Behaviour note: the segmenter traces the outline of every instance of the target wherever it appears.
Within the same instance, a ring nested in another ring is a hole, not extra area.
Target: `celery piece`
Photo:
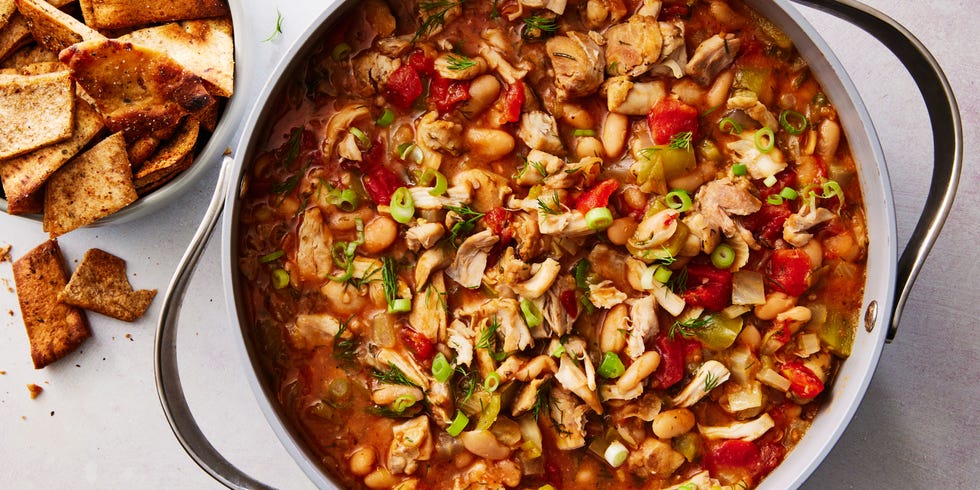
[[[822,343],[826,345],[831,352],[837,356],[843,358],[847,358],[851,354],[854,338],[855,330],[854,325],[842,318],[840,314],[836,313],[831,313],[828,317],[822,328],[818,331],[818,336]]]
[[[710,319],[703,327],[696,330],[696,335],[704,346],[713,350],[723,350],[729,348],[734,342],[741,330],[743,325],[742,317],[728,318],[723,315],[712,315]]]

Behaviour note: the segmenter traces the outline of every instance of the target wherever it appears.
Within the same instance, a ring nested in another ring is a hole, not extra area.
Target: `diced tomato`
[[[512,123],[520,120],[521,112],[522,107],[525,101],[525,91],[523,83],[519,81],[509,85],[503,95],[503,122],[507,122]]]
[[[575,207],[577,210],[584,214],[593,209],[608,206],[610,196],[619,188],[619,182],[614,179],[608,179],[600,182],[579,196],[576,202]]]
[[[575,290],[566,290],[559,295],[559,299],[561,304],[571,317],[573,318],[577,317],[578,311],[578,302]]]
[[[712,311],[721,311],[730,304],[732,292],[732,273],[726,270],[719,270],[708,264],[690,264],[687,268],[687,288],[681,295],[688,305],[699,306]]]
[[[732,439],[713,446],[704,454],[703,463],[712,475],[717,475],[720,470],[727,468],[742,468],[750,471],[755,469],[759,463],[761,456],[760,449],[754,442]]]
[[[380,205],[390,205],[392,194],[400,187],[405,185],[399,177],[392,171],[382,164],[375,164],[368,168],[362,178],[363,185],[370,198],[376,203]]]
[[[510,211],[502,207],[496,207],[486,212],[483,218],[484,225],[496,235],[500,235],[504,232],[505,228],[509,226]]]
[[[785,456],[786,451],[783,445],[777,442],[766,442],[759,445],[760,455],[759,460],[753,472],[753,475],[757,481],[771,472],[777,466],[781,463]]]
[[[403,326],[399,332],[400,340],[413,352],[417,360],[421,362],[428,362],[435,356],[435,346],[434,342],[421,333],[407,326]]]
[[[782,237],[783,227],[786,220],[792,213],[787,202],[784,202],[778,205],[774,205],[764,202],[759,211],[742,218],[741,223],[744,227],[753,232],[756,238],[763,243],[771,246],[776,240]]]
[[[415,70],[418,74],[423,75],[431,76],[435,75],[436,71],[434,67],[434,59],[426,56],[424,52],[420,50],[417,50],[410,54],[408,60],[408,65]]]
[[[655,346],[661,357],[661,361],[653,376],[653,386],[660,389],[666,389],[680,381],[684,377],[685,362],[688,352],[694,348],[700,349],[700,344],[695,340],[685,338],[681,335],[676,335],[672,339],[665,333],[658,336],[655,341]]]
[[[682,132],[690,132],[697,135],[698,127],[698,112],[696,108],[678,100],[670,98],[664,98],[653,107],[647,117],[648,123],[654,143],[661,145],[669,143],[673,136]]]
[[[793,361],[783,365],[779,372],[790,381],[790,392],[800,398],[807,399],[815,397],[824,390],[824,383],[807,367],[801,362],[797,361]]]
[[[417,71],[409,65],[403,65],[391,73],[385,86],[388,98],[396,107],[402,110],[407,110],[422,93],[423,89],[421,79]]]
[[[437,107],[442,112],[447,112],[452,110],[459,103],[469,99],[469,81],[464,81],[452,80],[438,76],[432,80],[430,87],[430,94],[429,98]]]
[[[774,251],[768,266],[766,279],[771,288],[791,296],[801,296],[809,287],[812,265],[806,252],[800,249],[783,249]]]
[[[666,0],[663,4],[660,14],[660,19],[670,19],[682,17],[688,17],[690,14],[691,8],[690,4],[693,3],[686,0]]]

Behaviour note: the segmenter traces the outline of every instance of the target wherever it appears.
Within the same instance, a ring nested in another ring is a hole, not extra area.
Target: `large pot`
[[[785,0],[747,0],[749,4],[778,25],[793,41],[838,109],[852,152],[859,163],[870,241],[864,301],[864,322],[857,333],[851,357],[843,363],[832,392],[809,431],[779,467],[763,480],[760,489],[782,489],[800,486],[837,442],[859,405],[874,372],[884,343],[894,336],[907,295],[950,209],[957,184],[962,158],[962,135],[958,111],[947,81],[932,57],[910,33],[883,15],[851,0],[797,0],[852,22],[869,31],[896,53],[913,75],[925,99],[933,128],[935,155],[933,182],[926,202],[937,204],[926,209],[907,247],[896,264],[897,248],[893,200],[883,154],[868,112],[840,62],[806,20]],[[222,224],[222,263],[231,325],[244,326],[246,315],[244,304],[237,301],[243,288],[237,268],[238,221],[241,203],[238,192],[249,163],[255,159],[266,122],[279,108],[269,104],[286,84],[285,76],[294,71],[349,2],[334,0],[286,55],[269,80],[246,122],[242,140],[232,158],[226,158],[209,211],[170,286],[157,333],[157,382],[162,405],[175,434],[190,456],[206,471],[228,487],[265,488],[226,461],[209,443],[192,418],[180,385],[176,361],[176,320],[184,287],[223,206],[228,206]],[[287,421],[261,371],[258,350],[244,328],[239,328],[237,337],[245,359],[248,378],[266,418],[286,449],[317,487],[331,488],[337,485],[316,465],[316,458]]]

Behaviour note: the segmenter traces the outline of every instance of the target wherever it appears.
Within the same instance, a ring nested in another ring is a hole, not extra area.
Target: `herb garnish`
[[[382,258],[382,280],[383,288],[387,304],[391,307],[397,297],[398,282],[395,260],[391,257],[386,256]]]
[[[435,32],[445,24],[445,15],[452,9],[461,5],[465,0],[454,1],[439,0],[435,1],[424,1],[419,4],[420,13],[428,15],[419,27],[412,39],[412,43],[432,32]]]
[[[704,381],[704,392],[710,391],[716,387],[717,387],[720,381],[720,377],[716,376],[713,372],[709,371],[706,374]]]
[[[673,340],[678,332],[684,337],[690,337],[694,336],[696,331],[701,329],[711,323],[712,318],[710,315],[702,318],[694,318],[683,321],[675,321],[668,331],[668,339]]]
[[[372,374],[375,379],[384,384],[394,384],[399,385],[418,386],[407,377],[399,368],[393,365],[389,364],[389,367],[387,371],[374,370]]]
[[[283,17],[281,13],[277,7],[277,16],[274,31],[266,38],[261,42],[268,42],[276,40],[280,38],[283,32],[282,29]]]
[[[521,35],[523,39],[528,40],[536,39],[542,37],[547,34],[554,33],[559,29],[555,19],[538,15],[532,15],[523,19],[524,26],[521,30]]]
[[[448,69],[456,71],[461,71],[476,66],[477,62],[470,58],[464,55],[449,54],[447,57],[448,63]]]
[[[691,150],[693,134],[691,131],[683,131],[685,132],[680,132],[672,136],[668,145],[670,149]]]
[[[553,192],[551,196],[550,203],[544,198],[540,197],[537,199],[539,211],[545,214],[560,214],[562,211],[562,205],[557,192]]]
[[[467,205],[461,206],[444,206],[446,210],[456,213],[462,221],[456,223],[451,227],[450,232],[449,240],[453,247],[457,248],[461,239],[470,233],[477,223],[486,214],[474,210]]]
[[[356,351],[358,344],[357,339],[353,336],[346,338],[342,337],[348,328],[350,322],[353,317],[353,315],[346,320],[340,323],[338,331],[334,336],[333,357],[347,364],[354,362]]]

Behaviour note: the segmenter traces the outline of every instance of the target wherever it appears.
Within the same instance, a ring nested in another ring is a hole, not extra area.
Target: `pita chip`
[[[164,52],[189,71],[207,82],[211,94],[224,97],[230,97],[234,89],[234,51],[231,18],[225,17],[212,19],[185,21],[137,30],[118,38],[121,41],[130,42]]]
[[[183,20],[224,16],[230,14],[225,0],[174,0],[149,2],[145,0],[80,0],[81,9],[86,24],[95,29],[112,29],[139,26]]]
[[[0,29],[3,29],[17,10],[14,0],[0,0]]]
[[[17,76],[5,75],[0,78],[0,159],[10,158],[71,137],[73,127],[75,94],[74,85],[69,72],[63,71],[35,76]]]
[[[5,68],[18,68],[22,66],[41,62],[54,61],[58,61],[57,54],[52,52],[34,42],[18,49],[0,63],[0,67]]]
[[[81,345],[91,335],[84,313],[78,308],[58,302],[58,295],[68,283],[68,276],[57,240],[49,240],[29,252],[13,263],[13,271],[20,307],[30,343],[32,360],[36,369],[40,369],[60,359]]]
[[[0,27],[0,60],[5,59],[9,55],[28,43],[32,41],[30,29],[26,18],[17,11],[15,1],[11,1],[9,5],[5,3],[11,0],[0,0],[0,12],[7,8],[13,7],[13,11],[9,16],[5,25]],[[64,6],[75,0],[51,0],[47,3],[59,8]]]
[[[97,108],[104,117],[107,127],[114,131],[124,131],[131,141],[143,135],[178,123],[181,117],[204,109],[212,104],[213,100],[200,78],[189,72],[163,52],[130,43],[107,39],[78,43],[62,51],[59,56],[61,61],[69,66],[76,81],[95,102]]]
[[[74,272],[64,290],[58,295],[58,299],[64,303],[100,313],[124,321],[131,322],[141,317],[149,306],[156,294],[156,290],[142,290],[134,291],[126,275],[126,262],[122,259],[99,249],[94,248],[87,251],[83,259]]]
[[[133,185],[130,165],[128,160],[125,141],[121,133],[114,133],[85,152],[77,156],[52,175],[45,186],[45,196],[43,228],[53,238],[64,234],[79,227],[90,224],[121,209],[136,200],[138,196]]]
[[[73,157],[103,130],[102,118],[89,104],[82,100],[77,100],[74,126],[71,138],[66,140],[5,161],[0,161],[0,174],[8,201],[8,213],[13,214],[24,214],[40,211],[35,208],[32,196],[37,196],[47,179]]]
[[[21,15],[27,20],[27,24],[36,41],[51,51],[58,52],[74,44],[87,40],[105,39],[105,37],[76,19],[43,0],[16,0],[17,7]]]

